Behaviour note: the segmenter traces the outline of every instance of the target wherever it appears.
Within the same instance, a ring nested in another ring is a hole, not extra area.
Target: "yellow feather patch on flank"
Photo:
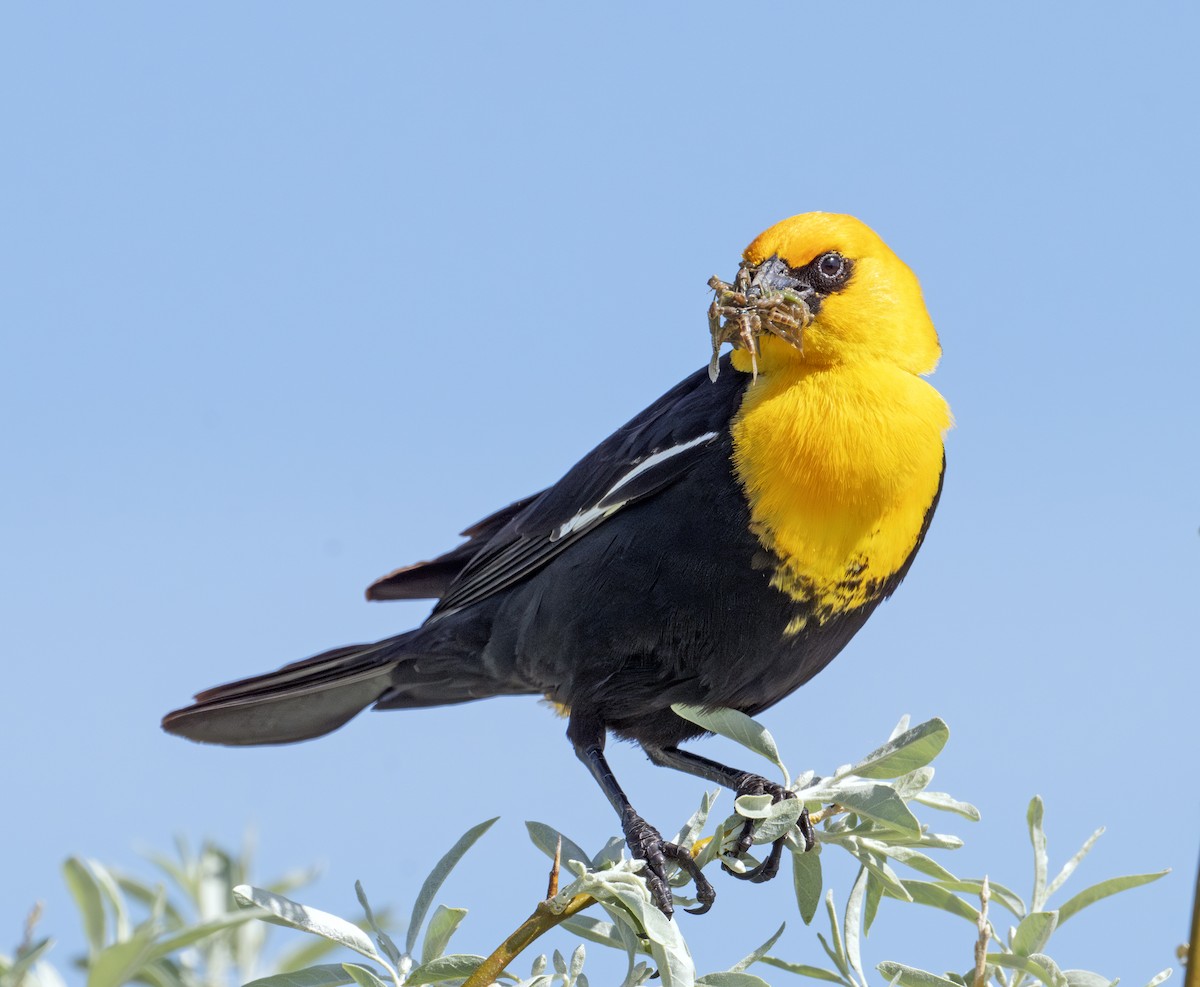
[[[749,501],[753,528],[761,543],[782,560],[771,582],[796,600],[812,604],[818,620],[864,605],[880,594],[883,582],[901,568],[913,550],[939,483],[943,454],[942,435],[952,422],[947,404],[937,391],[921,378],[884,360],[810,366],[786,343],[764,338],[759,381],[749,388],[732,426],[735,470]],[[734,353],[735,367],[745,361],[743,352]],[[788,628],[792,635],[804,628]]]
[[[556,715],[562,718],[569,718],[571,707],[554,699],[549,695],[544,695],[540,702],[545,705]]]

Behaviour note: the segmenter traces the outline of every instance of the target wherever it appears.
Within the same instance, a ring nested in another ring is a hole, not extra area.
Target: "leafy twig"
[[[986,987],[987,979],[987,969],[986,965],[987,951],[987,946],[990,935],[990,928],[987,916],[990,891],[987,875],[983,879],[980,891],[980,898],[981,904],[977,926],[978,930],[978,938],[975,945],[975,958],[974,987]]]

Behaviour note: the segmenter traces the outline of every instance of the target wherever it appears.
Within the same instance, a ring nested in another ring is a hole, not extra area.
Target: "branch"
[[[596,899],[586,894],[581,894],[572,899],[562,911],[557,913],[551,909],[546,901],[540,902],[531,916],[499,945],[495,951],[485,959],[469,978],[464,982],[463,987],[490,987],[513,960],[535,940],[570,917],[596,903]]]

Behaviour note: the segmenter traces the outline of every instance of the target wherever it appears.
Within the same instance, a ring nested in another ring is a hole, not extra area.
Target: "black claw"
[[[697,907],[690,909],[685,909],[688,913],[697,915],[704,914],[709,911],[716,897],[715,889],[696,864],[688,849],[669,843],[664,843],[663,848],[667,855],[676,861],[694,882],[696,889]]]
[[[805,841],[805,852],[812,850],[816,841],[816,835],[806,807],[802,811],[797,824]]]
[[[772,842],[772,848],[767,858],[755,867],[745,872],[736,872],[722,862],[722,866],[725,871],[736,878],[754,883],[764,883],[777,876],[780,864],[784,842],[784,837]]]
[[[771,880],[778,874],[785,837],[773,841],[769,856],[754,868],[739,874],[722,861],[722,866],[725,871],[738,879],[761,883]],[[743,778],[736,791],[736,796],[770,794],[774,803],[787,799],[797,798],[795,793],[775,783],[756,775],[748,775]],[[737,857],[748,853],[753,844],[754,820],[747,820],[743,826],[736,845]],[[805,841],[807,851],[815,844],[815,835],[806,808],[801,813],[797,824]]]
[[[715,890],[696,865],[688,850],[672,843],[666,842],[658,831],[635,813],[631,812],[622,823],[627,844],[634,857],[646,861],[645,874],[648,888],[655,905],[669,918],[673,917],[674,907],[672,894],[666,871],[668,859],[676,861],[688,874],[696,884],[696,896],[700,903],[697,908],[687,910],[694,914],[703,914],[709,910],[715,898]]]

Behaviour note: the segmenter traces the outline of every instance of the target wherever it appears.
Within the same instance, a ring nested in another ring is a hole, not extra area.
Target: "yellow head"
[[[744,251],[744,260],[762,269],[763,285],[800,291],[814,311],[813,321],[803,330],[803,352],[773,336],[760,337],[763,370],[777,361],[802,361],[813,366],[878,362],[890,363],[915,375],[933,372],[941,352],[936,332],[925,307],[920,286],[914,274],[867,225],[848,215],[814,212],[785,219],[759,235]],[[738,369],[749,370],[749,355],[739,350],[733,355]],[[765,267],[773,257],[782,262]]]

